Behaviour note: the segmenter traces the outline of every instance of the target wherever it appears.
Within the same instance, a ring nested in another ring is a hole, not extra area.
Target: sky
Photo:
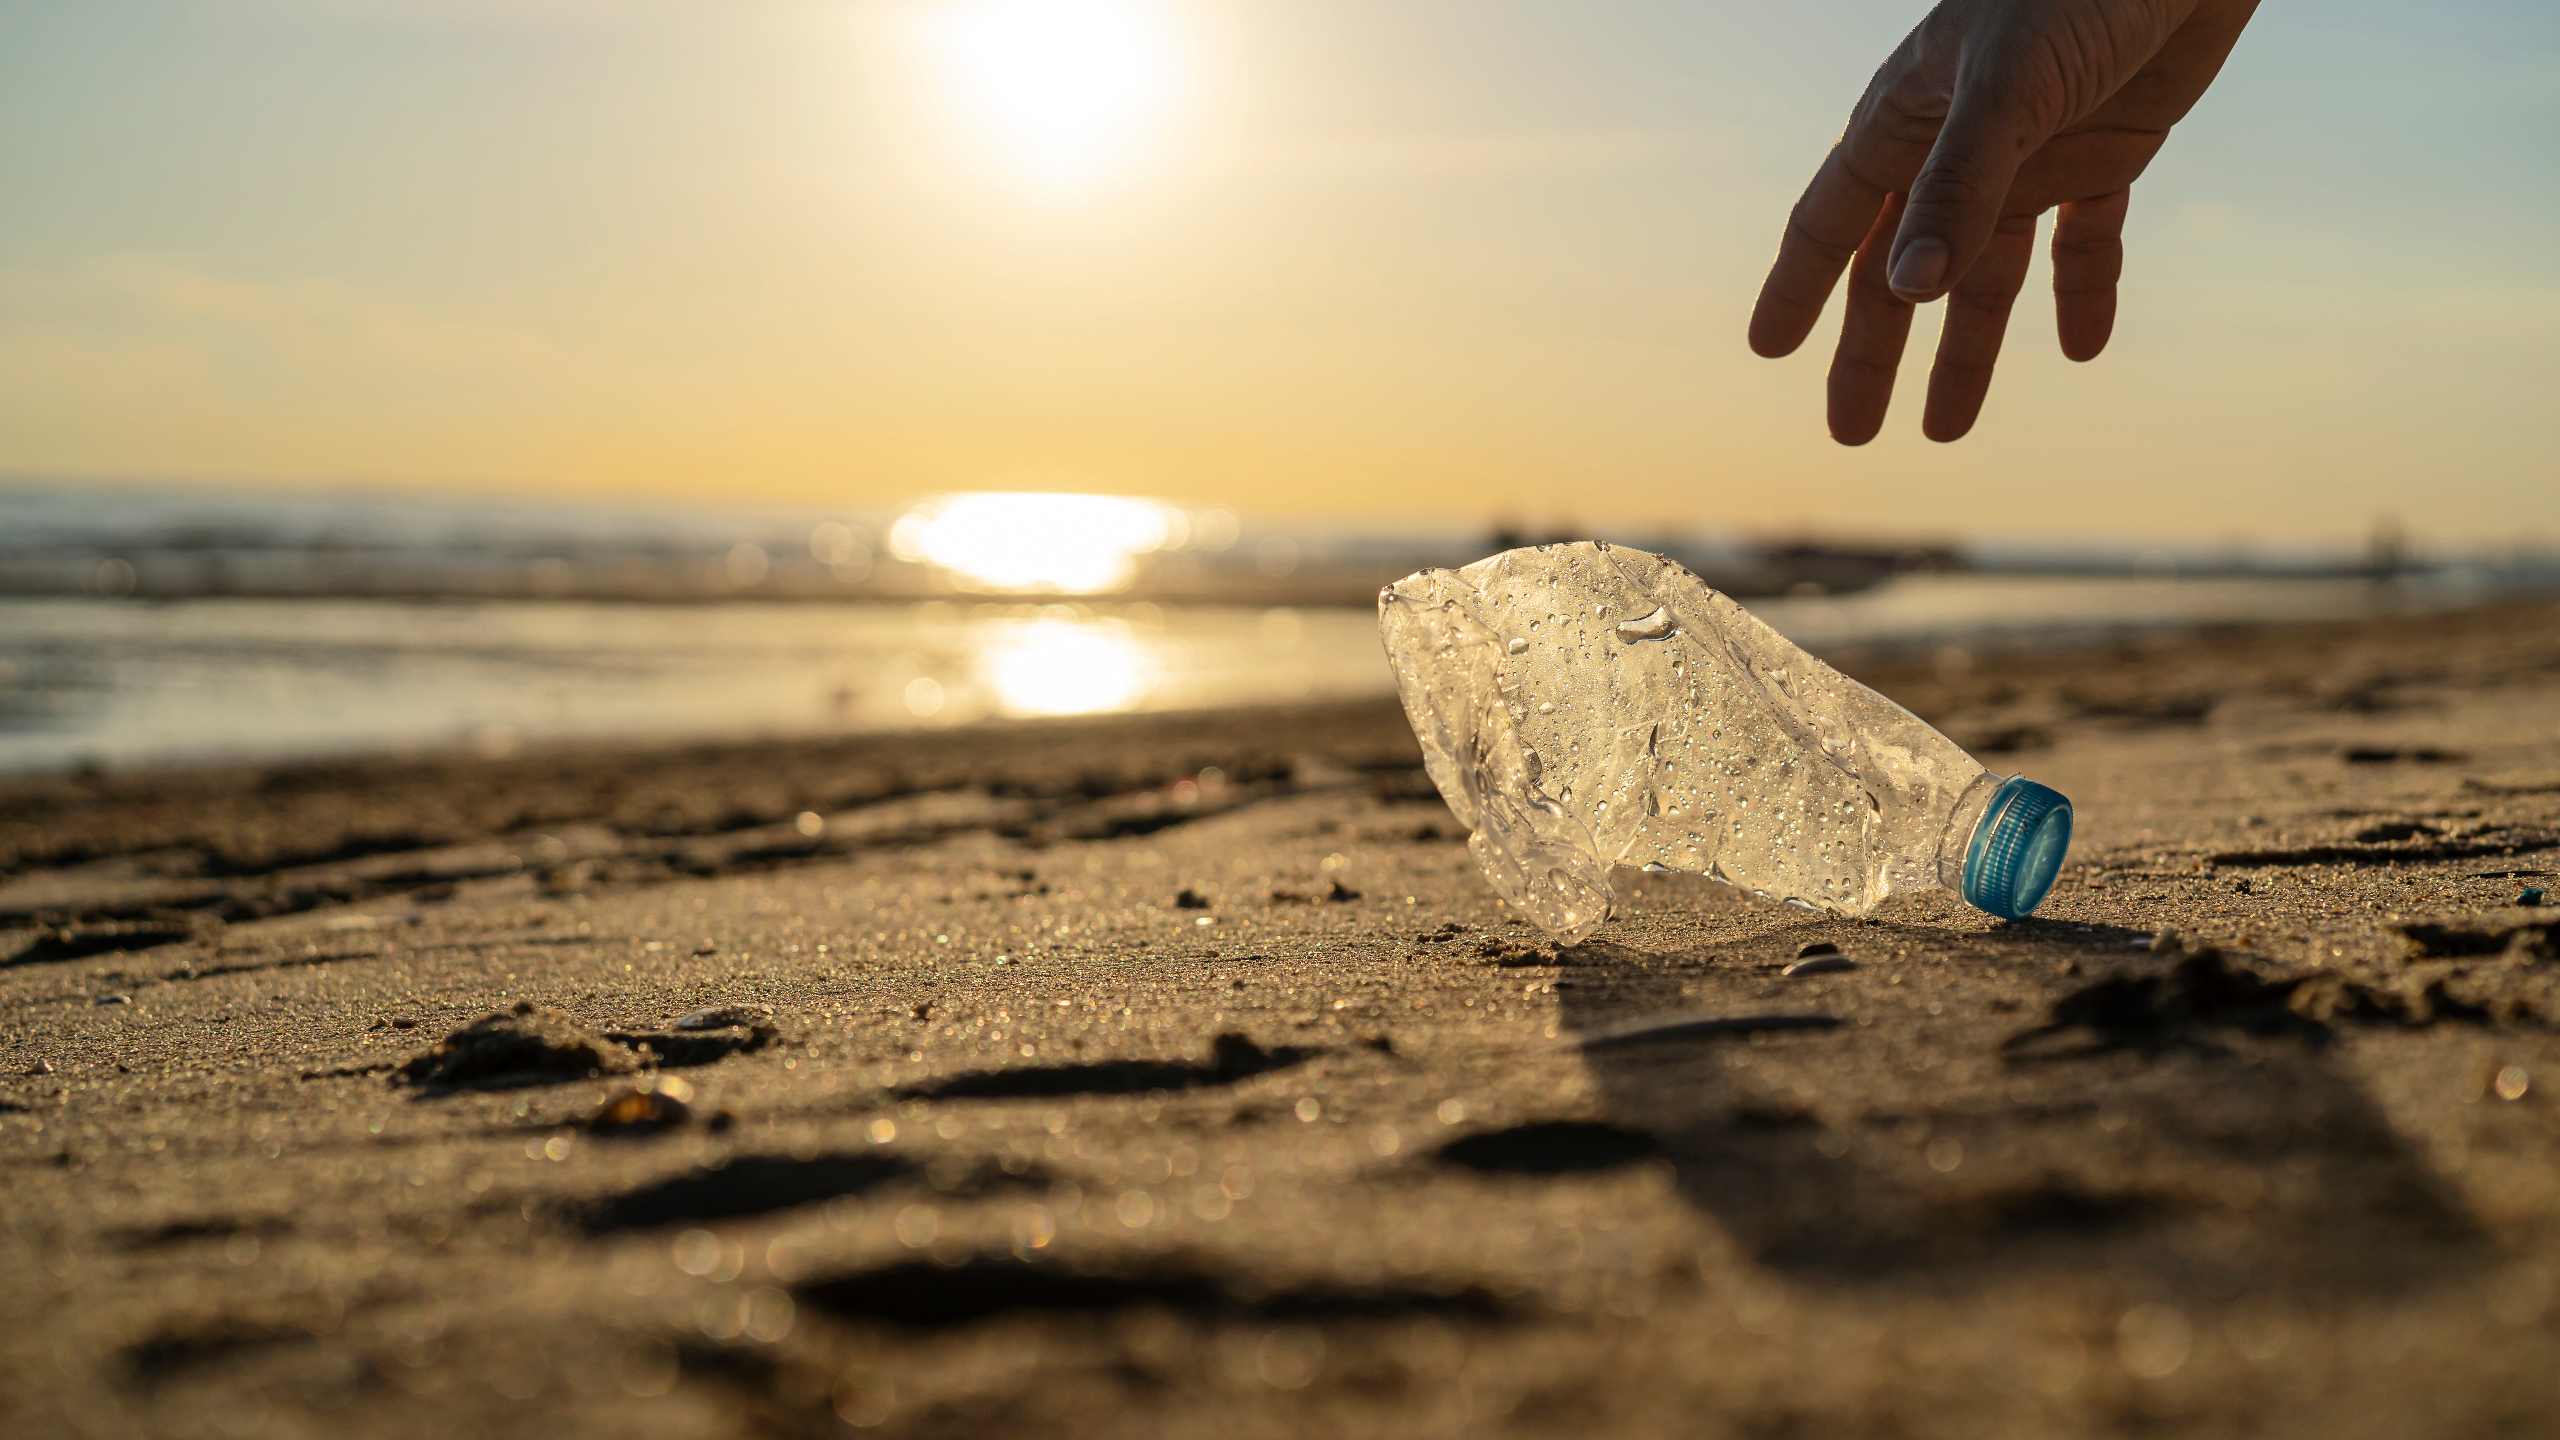
[[[0,0],[0,475],[114,481],[343,486],[878,508],[930,490],[1049,487],[1151,494],[1292,517],[2014,536],[2336,540],[2395,516],[2423,540],[2559,540],[2560,11],[2545,0],[2268,0],[2219,82],[2135,190],[2122,322],[2104,359],[2075,367],[2055,353],[2040,261],[1980,429],[1955,447],[1921,439],[1916,404],[1935,321],[1924,314],[1886,437],[1857,451],[1833,446],[1822,423],[1829,328],[1787,362],[1750,356],[1744,322],[1785,213],[1872,71],[1921,7],[1885,0],[453,0]]]

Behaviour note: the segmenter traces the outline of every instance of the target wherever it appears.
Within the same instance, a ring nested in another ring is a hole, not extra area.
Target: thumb
[[[2004,74],[1987,74],[1968,66],[1933,148],[1911,186],[1891,257],[1888,285],[1901,300],[1917,303],[1935,300],[1953,288],[1989,244],[2023,159],[2043,138],[2018,87]]]

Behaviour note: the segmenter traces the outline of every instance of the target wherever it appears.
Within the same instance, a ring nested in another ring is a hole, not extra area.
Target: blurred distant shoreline
[[[1515,545],[1588,537],[1572,525],[1315,526],[1127,497],[990,493],[921,499],[909,510],[879,513],[657,505],[571,505],[375,494],[132,488],[0,481],[0,597],[388,601],[568,601],[636,605],[1074,600],[1271,607],[1372,606],[1378,587],[1424,566],[1456,566]],[[1701,525],[1695,532],[1604,528],[1599,536],[1671,556],[1739,599],[1852,594],[1917,574],[2156,579],[2417,580],[2487,596],[2560,592],[2560,554],[2537,551],[2418,553],[2387,526],[2361,547],[2041,545],[1809,535],[1740,538]]]
[[[1371,610],[1378,587],[1410,572],[1572,532],[1511,526],[1392,532],[1294,527],[1130,497],[990,494],[929,497],[894,515],[548,506],[383,497],[141,492],[0,487],[0,772],[34,773],[439,751],[497,754],[548,744],[893,733],[1066,716],[1258,709],[1310,701],[1385,699],[1393,693]],[[1671,554],[1817,654],[1915,657],[1962,669],[2006,655],[2216,626],[2377,619],[2560,593],[2560,565],[2531,556],[2416,557],[2387,532],[2360,553],[2225,549],[2182,553],[1623,534],[1624,543]]]

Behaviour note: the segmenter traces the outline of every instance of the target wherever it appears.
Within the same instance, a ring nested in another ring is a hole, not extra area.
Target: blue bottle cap
[[[1996,791],[1970,841],[1962,875],[1962,898],[1978,908],[2004,919],[2019,919],[2032,912],[2047,895],[2064,859],[2071,835],[2073,811],[2067,796],[2019,775],[2009,779]]]

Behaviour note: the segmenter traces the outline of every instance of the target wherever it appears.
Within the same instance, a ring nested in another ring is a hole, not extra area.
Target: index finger
[[[1835,145],[1790,213],[1777,256],[1761,290],[1750,323],[1749,342],[1755,353],[1772,359],[1793,353],[1811,333],[1833,289],[1880,211],[1888,192],[1853,173],[1845,141]]]

